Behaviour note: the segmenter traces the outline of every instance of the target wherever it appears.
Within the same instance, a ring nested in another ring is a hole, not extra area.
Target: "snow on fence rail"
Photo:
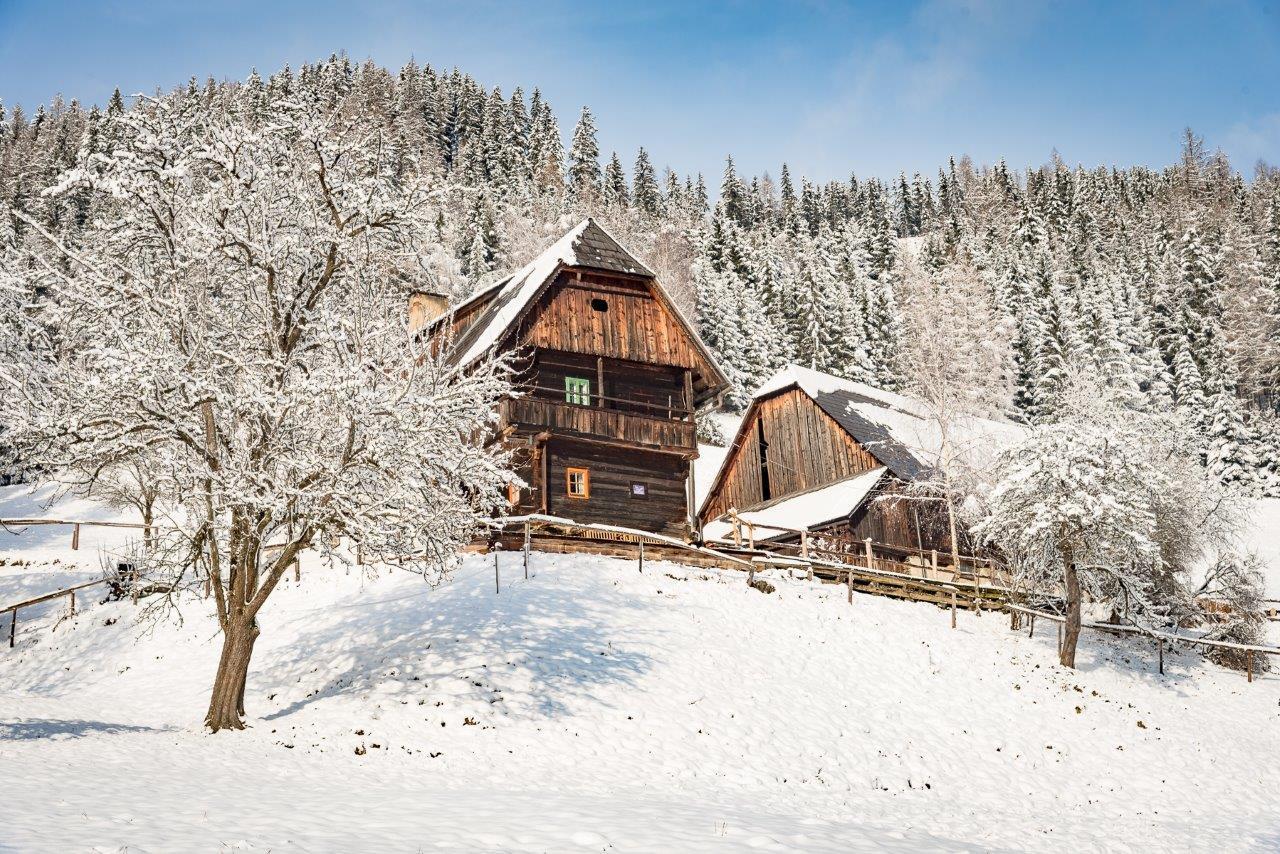
[[[501,517],[482,520],[485,525],[493,529],[502,530],[512,526],[523,526],[524,536],[524,550],[527,555],[530,545],[529,540],[532,527],[556,527],[612,535],[639,543],[642,562],[644,543],[664,545],[702,554],[750,568],[754,565],[751,561],[733,556],[702,546],[698,546],[671,536],[626,527],[595,523],[580,523],[568,518],[539,514],[528,514],[519,516]]]
[[[1192,637],[1175,633],[1162,632],[1137,626],[1089,621],[1081,621],[1081,627],[1106,632],[1147,636],[1158,641],[1159,671],[1163,676],[1163,653],[1165,640],[1193,645],[1241,650],[1246,653],[1248,682],[1253,682],[1253,656],[1255,652],[1270,655],[1280,655],[1280,648],[1262,645],[1243,644],[1234,642]],[[1061,624],[1065,623],[1064,616],[1009,603],[1007,607],[1014,615],[1011,628],[1018,629],[1017,618],[1020,613],[1030,616],[1030,633],[1034,633],[1034,622],[1037,617]]]
[[[0,529],[23,528],[44,525],[68,525],[73,526],[71,547],[73,551],[79,549],[80,531],[82,526],[141,529],[148,533],[143,536],[149,536],[149,532],[159,526],[134,523],[103,521],[75,520],[43,519],[19,519],[0,519]]]
[[[6,606],[0,607],[0,616],[6,613],[10,614],[9,640],[8,644],[11,649],[15,646],[16,629],[18,616],[18,611],[22,608],[36,605],[65,596],[69,597],[69,607],[68,616],[74,616],[76,609],[76,600],[75,595],[77,591],[102,584],[108,583],[109,579],[104,578],[86,582]]]

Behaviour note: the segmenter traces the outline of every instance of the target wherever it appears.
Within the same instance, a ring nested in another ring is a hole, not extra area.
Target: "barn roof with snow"
[[[793,388],[799,388],[852,437],[882,463],[890,473],[905,481],[927,478],[941,451],[942,437],[936,422],[930,418],[927,405],[917,399],[795,365],[788,365],[762,384],[753,397],[753,403]],[[1016,424],[975,417],[961,417],[954,421],[952,439],[962,446],[959,452],[980,463],[1023,436],[1026,429]]]

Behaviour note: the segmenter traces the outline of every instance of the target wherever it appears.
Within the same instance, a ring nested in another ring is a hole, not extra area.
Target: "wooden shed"
[[[526,486],[512,485],[510,496],[514,513],[545,513],[584,522],[600,522],[689,537],[696,523],[692,484],[693,462],[698,457],[695,413],[722,393],[729,383],[706,347],[650,271],[592,219],[586,219],[518,272],[472,297],[432,323],[430,333],[446,344],[450,359],[467,365],[497,350],[517,354],[519,396],[502,402],[497,437],[514,450],[517,469]]]
[[[796,366],[786,367],[757,390],[699,513],[707,539],[723,538],[729,530],[728,517],[731,510],[753,525],[760,539],[791,539],[795,529],[836,534],[861,542],[867,539],[909,552],[950,551],[949,529],[940,502],[907,496],[906,485],[932,478],[940,434],[923,403],[912,398]],[[999,448],[1021,435],[1022,427],[984,419],[965,419],[957,428],[974,455],[993,457]]]

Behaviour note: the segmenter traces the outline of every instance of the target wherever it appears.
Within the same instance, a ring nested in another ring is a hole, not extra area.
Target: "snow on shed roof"
[[[756,540],[764,540],[786,535],[790,530],[809,529],[847,518],[857,510],[881,481],[888,469],[879,467],[831,484],[781,499],[754,510],[739,513],[739,519],[755,525]],[[732,536],[732,524],[724,519],[707,523],[704,527],[703,535],[705,539],[726,539]]]
[[[472,298],[464,306],[493,293],[481,315],[456,342],[454,349],[459,364],[468,364],[482,356],[499,342],[503,335],[562,267],[577,266],[652,277],[653,273],[624,249],[593,218],[586,218],[532,261],[510,276]]]
[[[796,386],[810,397],[847,432],[900,479],[913,480],[925,478],[937,463],[942,451],[942,432],[937,421],[931,418],[928,405],[917,399],[791,364],[775,374],[756,391],[757,400]],[[989,465],[1001,450],[1025,436],[1025,428],[1017,424],[970,416],[954,419],[951,437],[955,452],[974,465]]]

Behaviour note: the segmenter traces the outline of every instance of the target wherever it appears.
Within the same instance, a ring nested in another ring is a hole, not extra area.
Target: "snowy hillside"
[[[130,541],[139,539],[140,531],[134,529],[85,526],[81,531],[78,551],[71,548],[72,527],[60,525],[35,525],[0,529],[0,607],[101,577],[103,561],[125,549]],[[58,519],[136,523],[141,521],[127,511],[112,510],[95,501],[64,494],[53,484],[0,486],[0,519]],[[65,608],[65,602],[52,602],[21,610],[20,625],[32,619],[58,613]],[[6,640],[9,626],[7,614],[3,618],[3,630]]]
[[[534,554],[534,577],[524,580],[518,554],[506,554],[496,595],[491,557],[471,556],[451,584],[434,590],[400,572],[372,580],[311,564],[267,605],[246,700],[252,729],[210,737],[198,730],[219,648],[211,616],[193,605],[182,623],[143,631],[128,604],[100,604],[55,628],[26,625],[16,650],[0,652],[0,850],[38,850],[342,850],[623,851],[764,849],[817,851],[1269,849],[1280,840],[1270,800],[1280,785],[1277,676],[1253,683],[1186,653],[1169,656],[1167,677],[1155,674],[1154,650],[1085,637],[1077,673],[1054,666],[1053,632],[1011,634],[1005,616],[962,614],[954,632],[943,610],[862,596],[846,605],[842,589],[776,577],[772,596],[746,588],[741,576],[651,562],[642,576],[631,561]],[[11,596],[0,566],[0,602]]]

